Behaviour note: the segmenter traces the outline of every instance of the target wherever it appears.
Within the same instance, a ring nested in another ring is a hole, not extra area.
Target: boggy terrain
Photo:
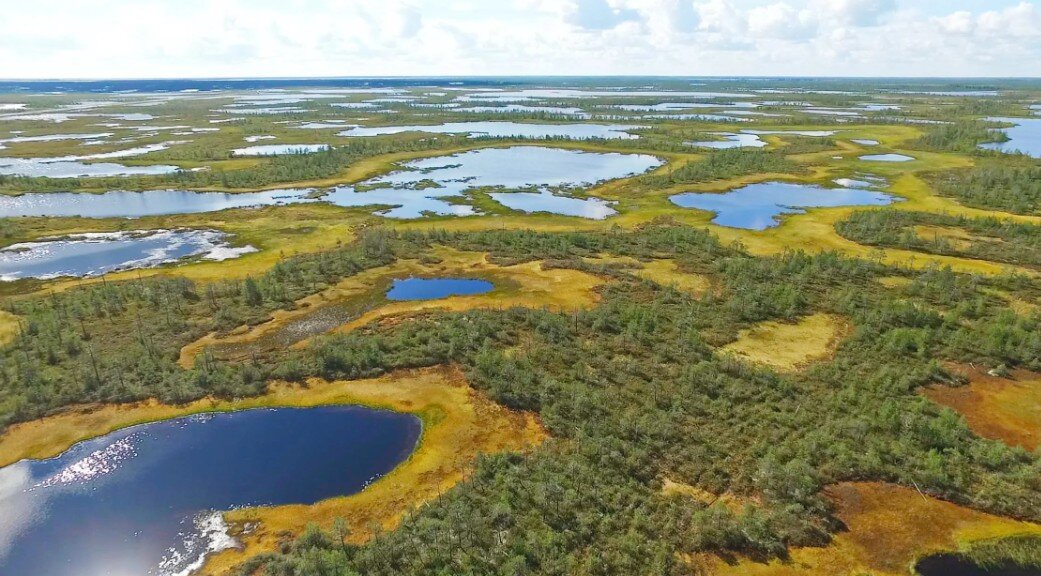
[[[764,97],[738,81],[713,80],[700,97],[679,81],[664,81],[653,91],[559,82],[542,86],[495,83],[440,89],[394,84],[335,92],[312,90],[121,94],[95,108],[73,108],[86,94],[0,94],[0,102],[26,103],[29,109],[0,113],[0,191],[20,201],[0,205],[0,292],[0,480],[23,460],[52,458],[80,442],[139,424],[210,412],[355,404],[415,414],[424,428],[411,457],[358,492],[315,502],[227,510],[194,571],[204,574],[300,576],[368,574],[907,574],[933,555],[947,553],[972,564],[1041,570],[1041,492],[1037,403],[1041,366],[1041,268],[1036,156],[994,149],[1008,123],[985,118],[1027,117],[1041,96],[1041,86],[997,85],[995,95],[950,95],[974,85],[925,90],[879,81],[806,81],[796,103]],[[131,242],[155,230],[219,232],[224,243],[203,253],[133,256]],[[274,190],[253,208],[223,196],[210,209],[149,205],[142,190],[234,194]],[[481,292],[394,297],[394,283],[415,279],[481,282]],[[104,212],[51,215],[55,191],[106,201]],[[74,239],[104,274],[72,268],[50,248]],[[272,157],[235,152],[254,144],[283,146]],[[5,546],[17,545],[19,534],[0,531],[0,573]],[[530,146],[558,150],[526,164]],[[514,108],[487,96],[499,92],[526,103]],[[696,100],[702,116],[671,107]],[[737,115],[735,101],[764,115]],[[820,107],[853,115],[814,115]],[[123,170],[98,163],[167,170]]]

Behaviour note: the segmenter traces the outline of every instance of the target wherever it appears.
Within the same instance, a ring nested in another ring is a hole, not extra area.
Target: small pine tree
[[[255,280],[251,277],[247,277],[245,281],[245,294],[247,303],[252,306],[258,306],[262,304],[263,300],[262,294]]]

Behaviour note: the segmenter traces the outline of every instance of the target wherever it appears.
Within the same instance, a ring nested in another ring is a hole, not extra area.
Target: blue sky
[[[35,0],[5,5],[0,23],[0,77],[13,78],[417,75],[610,74],[699,75],[950,76],[1041,76],[1041,0],[310,0]]]

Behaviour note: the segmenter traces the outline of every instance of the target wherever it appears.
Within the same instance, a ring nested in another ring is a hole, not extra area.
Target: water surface
[[[353,207],[378,205],[390,207],[377,213],[391,218],[418,218],[426,214],[463,216],[476,214],[476,210],[465,201],[466,191],[482,188],[494,188],[496,192],[511,191],[530,191],[540,188],[572,188],[588,186],[603,181],[642,173],[661,164],[661,159],[647,155],[611,153],[596,153],[532,146],[513,146],[506,148],[488,148],[404,163],[401,170],[367,180],[356,186],[346,186],[335,188],[321,199],[342,206]]]
[[[541,212],[599,220],[604,219],[617,213],[611,206],[610,202],[597,198],[578,198],[554,194],[547,190],[541,190],[537,192],[520,192],[494,193],[490,194],[493,200],[511,209],[528,213],[537,213]]]
[[[183,141],[169,141],[108,152],[57,157],[13,158],[0,158],[0,175],[10,175],[32,177],[64,178],[166,174],[180,170],[178,166],[160,165],[126,166],[121,164],[89,161],[127,158],[139,156],[167,149],[171,146],[184,143]]]
[[[981,144],[981,148],[1008,153],[1021,152],[1035,158],[1041,158],[1041,119],[1027,118],[987,118],[988,121],[1016,124],[1012,127],[1000,129],[1010,138],[1006,142]]]
[[[727,149],[745,147],[754,147],[759,148],[764,147],[768,144],[759,138],[757,134],[739,133],[712,133],[713,135],[720,136],[723,140],[713,141],[704,141],[686,142],[690,145],[704,148],[717,149]]]
[[[76,161],[37,162],[20,159],[0,158],[0,175],[12,175],[30,177],[66,178],[93,177],[134,176],[160,175],[173,173],[182,169],[178,166],[168,165],[151,165],[131,166],[115,163],[87,163]]]
[[[411,277],[406,279],[395,279],[386,296],[390,300],[404,301],[441,299],[453,296],[460,296],[489,293],[494,287],[491,282],[479,279],[457,278],[423,278]]]
[[[458,108],[458,112],[479,113],[536,113],[556,115],[579,116],[584,116],[588,115],[580,108],[572,107],[536,106],[517,104],[509,104],[500,106],[477,106],[462,108]],[[429,107],[445,107],[452,108],[453,104],[430,104]],[[417,103],[413,106],[419,106]],[[454,106],[458,106],[457,102]]]
[[[314,191],[310,189],[281,189],[257,192],[241,193],[201,192],[181,190],[156,190],[139,192],[123,191],[111,191],[99,194],[62,192],[50,193],[30,193],[17,196],[0,195],[0,217],[34,216],[39,217],[79,217],[102,218],[116,217],[135,218],[147,216],[212,212],[226,209],[318,201],[308,196]]]
[[[226,234],[213,230],[193,230],[183,229],[77,234],[59,238],[14,244],[0,250],[0,281],[12,281],[25,278],[46,279],[65,276],[80,277],[101,275],[112,271],[152,267],[191,257],[197,257],[218,261],[236,257],[256,250],[250,246],[231,247]]]
[[[454,134],[468,134],[473,137],[559,138],[582,139],[598,138],[611,139],[634,139],[639,137],[626,131],[641,128],[637,126],[593,124],[544,124],[492,121],[478,122],[455,122],[436,125],[417,125],[351,128],[338,134],[342,136],[354,137],[387,135],[408,132],[420,132]]]
[[[355,407],[328,407],[307,409],[267,409],[190,417],[127,428],[77,445],[54,460],[25,460],[0,470],[0,574],[35,576],[184,576],[200,565],[205,554],[234,545],[218,512],[245,506],[313,503],[330,497],[357,492],[404,460],[414,448],[422,427],[415,416]]]
[[[860,189],[842,188],[825,188],[820,186],[777,182],[752,184],[723,193],[685,193],[672,196],[670,200],[678,206],[716,212],[712,222],[723,226],[755,230],[762,230],[778,225],[781,215],[804,213],[807,207],[831,207],[855,205],[869,205],[876,206],[890,204],[894,198],[880,192]]]
[[[916,160],[913,157],[905,155],[892,153],[886,154],[866,155],[858,158],[863,161],[886,162],[901,163]]]
[[[294,154],[304,154],[327,150],[331,147],[325,144],[279,144],[275,145],[259,145],[231,150],[233,156],[268,156]]]

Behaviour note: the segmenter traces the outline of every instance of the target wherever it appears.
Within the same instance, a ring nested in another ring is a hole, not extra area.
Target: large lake
[[[219,512],[246,506],[308,504],[335,496],[356,493],[409,457],[420,435],[421,423],[415,416],[355,407],[327,407],[307,409],[267,409],[190,417],[127,428],[77,445],[53,460],[25,460],[0,470],[0,574],[34,576],[181,576],[200,566],[205,554],[234,545]]]
[[[356,186],[342,186],[326,191],[311,189],[284,189],[245,193],[200,192],[182,190],[112,191],[99,194],[83,193],[29,193],[18,196],[0,196],[0,217],[30,216],[57,217],[79,216],[96,218],[119,217],[134,218],[148,216],[212,212],[226,209],[322,201],[346,207],[369,206],[390,206],[381,215],[398,218],[418,218],[428,213],[443,215],[471,215],[477,212],[466,202],[444,200],[477,188],[495,188],[490,197],[508,208],[524,212],[543,212],[602,220],[616,213],[609,203],[598,198],[576,198],[549,191],[545,187],[572,188],[587,186],[606,180],[640,174],[663,163],[657,157],[639,154],[597,153],[531,146],[513,146],[506,148],[490,148],[408,162],[401,165],[401,170],[367,180]]]
[[[342,136],[354,137],[387,135],[408,132],[419,132],[453,134],[467,134],[471,137],[510,137],[540,139],[551,138],[584,139],[598,138],[609,139],[634,139],[638,137],[626,131],[640,128],[639,126],[606,124],[547,124],[489,121],[475,121],[473,122],[456,122],[437,125],[418,125],[371,127],[357,127],[338,133]]]
[[[638,154],[596,153],[532,146],[515,146],[506,148],[489,148],[409,162],[402,165],[404,169],[368,180],[356,186],[337,187],[322,199],[341,206],[388,206],[378,214],[394,218],[417,218],[428,214],[465,216],[477,213],[464,196],[468,190],[491,188],[497,193],[530,192],[537,188],[573,188],[589,186],[601,181],[639,174],[662,164],[661,160],[653,156]],[[524,198],[523,210],[556,212],[556,201],[547,197],[540,207],[537,198]],[[568,215],[577,212],[573,205],[563,209]],[[597,199],[575,200],[603,204]]]
[[[886,205],[893,201],[892,197],[878,191],[853,188],[826,188],[819,186],[778,182],[768,182],[749,185],[722,193],[687,193],[675,195],[669,199],[678,206],[710,211],[716,214],[712,222],[722,226],[755,230],[761,230],[779,225],[781,215],[802,213],[809,207],[831,207],[855,205]]]
[[[1004,142],[980,144],[981,148],[1008,153],[1020,152],[1036,158],[1041,158],[1041,119],[1029,118],[998,118],[990,117],[988,121],[1008,123],[1013,123],[1013,127],[1001,129],[1010,139]]]
[[[31,193],[18,196],[0,196],[0,217],[30,216],[67,217],[77,216],[94,218],[121,217],[133,218],[147,216],[198,213],[234,208],[316,201],[309,197],[311,189],[280,189],[259,192],[243,193],[200,192],[181,190],[157,190],[140,192],[122,191],[111,191],[99,194],[58,192],[54,193]]]

